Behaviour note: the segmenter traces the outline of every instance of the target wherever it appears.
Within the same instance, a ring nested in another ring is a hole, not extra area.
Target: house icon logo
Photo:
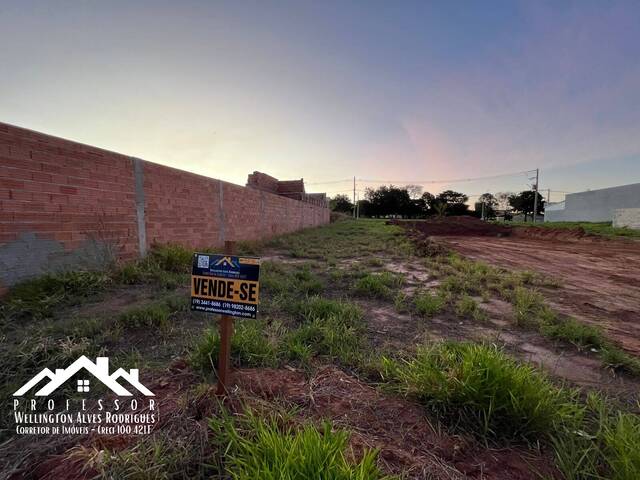
[[[215,266],[223,268],[236,269],[240,268],[240,266],[236,260],[232,257],[228,256],[225,256],[216,261]]]
[[[83,355],[65,369],[56,369],[54,374],[48,367],[44,369],[15,392],[12,396],[22,396],[37,386],[43,379],[48,379],[47,383],[35,392],[35,396],[48,396],[81,370],[85,370],[119,396],[133,396],[131,392],[123,387],[118,381],[121,377],[132,387],[146,396],[154,396],[154,394],[139,381],[139,369],[132,369],[127,372],[121,367],[109,376],[109,357],[97,357],[95,363]],[[90,379],[85,379],[77,380],[77,392],[90,392]]]

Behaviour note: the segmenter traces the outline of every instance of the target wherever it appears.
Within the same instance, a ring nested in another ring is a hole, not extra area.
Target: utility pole
[[[359,209],[360,208],[359,201],[359,194],[358,192],[356,203],[356,219],[358,219],[360,218],[359,215],[360,214]]]
[[[353,213],[353,217],[356,218],[356,178],[354,175],[353,180],[353,202],[354,206]]]
[[[539,169],[537,167],[536,172],[536,178],[534,186],[534,208],[532,222],[535,223],[536,221],[537,210],[538,198],[539,173]]]
[[[481,218],[484,222],[485,218],[485,202],[483,198],[482,203],[481,214]]]
[[[549,189],[547,189],[547,203],[550,203],[550,194],[551,190]]]

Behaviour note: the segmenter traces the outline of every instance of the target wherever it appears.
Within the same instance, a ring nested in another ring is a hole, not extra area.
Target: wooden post
[[[229,380],[231,341],[234,321],[232,316],[225,315],[221,315],[219,322],[220,346],[218,364],[218,374],[217,395],[225,395],[227,392],[227,387]],[[235,251],[235,241],[225,241],[225,249],[224,253],[228,255],[233,255]]]

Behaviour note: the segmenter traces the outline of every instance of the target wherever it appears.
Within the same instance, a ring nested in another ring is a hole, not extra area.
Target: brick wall
[[[194,174],[9,125],[0,123],[0,288],[48,271],[74,267],[96,267],[112,259],[129,260],[140,256],[154,243],[177,242],[191,247],[220,246],[227,240],[255,240],[329,222],[329,210],[322,204],[300,201]]]

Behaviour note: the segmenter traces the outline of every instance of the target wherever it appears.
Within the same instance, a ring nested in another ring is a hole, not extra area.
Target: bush
[[[448,417],[458,419],[465,428],[490,438],[530,440],[550,436],[558,424],[574,415],[576,408],[568,394],[552,385],[545,376],[527,365],[521,365],[508,357],[496,347],[467,343],[442,343],[436,345],[419,348],[415,357],[407,361],[383,359],[383,375],[394,388],[407,395],[413,396],[433,410]]]

